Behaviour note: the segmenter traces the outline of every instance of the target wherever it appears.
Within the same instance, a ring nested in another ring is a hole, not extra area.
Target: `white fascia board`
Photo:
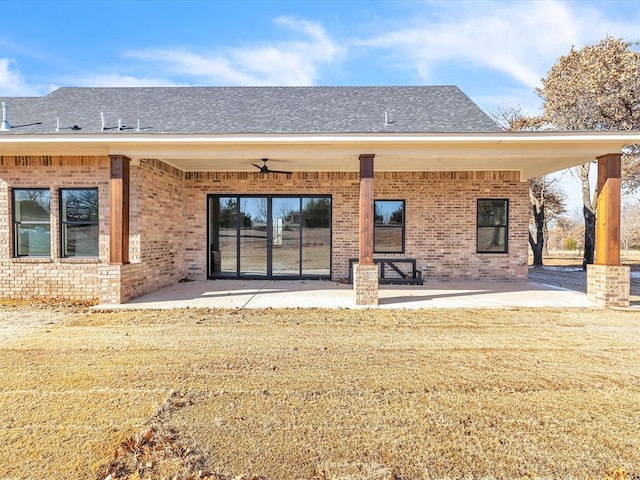
[[[185,144],[248,143],[252,144],[267,143],[364,143],[478,143],[482,144],[521,143],[548,143],[553,144],[585,142],[589,143],[608,142],[626,144],[640,143],[640,131],[606,131],[602,132],[504,132],[468,133],[396,134],[392,133],[352,134],[138,134],[132,133],[78,134],[71,136],[67,134],[18,134],[0,135],[0,145],[9,143],[24,144],[64,144],[68,143],[112,145],[141,144]]]

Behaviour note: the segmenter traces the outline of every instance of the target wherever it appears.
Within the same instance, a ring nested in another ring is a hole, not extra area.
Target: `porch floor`
[[[362,308],[356,306],[352,286],[331,281],[320,281],[300,280],[295,281],[251,280],[209,280],[179,283],[160,289],[120,305],[97,305],[96,309],[156,309],[189,308]],[[550,308],[591,307],[595,306],[584,293],[541,283],[531,282],[514,283],[508,282],[426,282],[421,286],[409,286],[381,285],[379,291],[379,306],[373,308],[399,308],[412,309],[435,308]]]

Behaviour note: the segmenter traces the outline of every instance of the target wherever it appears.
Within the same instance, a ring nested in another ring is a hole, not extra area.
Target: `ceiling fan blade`
[[[267,165],[268,158],[262,158],[263,165],[261,166],[254,163],[250,163],[252,165],[258,169],[259,169],[260,173],[265,174],[275,173],[278,174],[285,174],[289,175],[293,172],[288,171],[274,170],[269,169]]]

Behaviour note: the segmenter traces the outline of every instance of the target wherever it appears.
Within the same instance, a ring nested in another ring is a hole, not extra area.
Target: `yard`
[[[87,313],[82,306],[3,303],[0,318],[0,479],[27,479],[182,478],[359,479],[498,478],[640,478],[640,315],[636,312],[597,309],[571,310],[200,310]]]

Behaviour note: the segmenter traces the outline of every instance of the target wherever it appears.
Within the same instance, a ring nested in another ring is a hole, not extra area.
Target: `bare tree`
[[[531,209],[531,216],[529,234],[529,243],[533,253],[533,267],[543,267],[543,254],[548,236],[548,225],[551,220],[565,211],[565,195],[559,188],[555,181],[546,176],[541,176],[529,180],[529,194]],[[539,121],[523,115],[520,107],[510,107],[500,106],[497,112],[491,114],[492,118],[507,131],[528,131],[540,128]]]
[[[640,128],[640,54],[634,47],[640,44],[607,37],[594,45],[586,46],[578,50],[573,49],[565,56],[561,56],[542,81],[542,88],[535,89],[545,103],[542,117],[527,120],[531,124],[538,125],[542,124],[561,130],[628,130]],[[585,225],[583,268],[594,260],[596,211],[589,185],[589,163],[576,168],[582,184],[583,214]],[[626,189],[640,185],[640,168],[638,164],[637,147],[631,147],[625,150],[625,181]]]
[[[630,248],[638,248],[640,245],[640,202],[628,202],[623,205],[621,216],[623,220],[621,223],[621,240],[624,251],[628,256]]]
[[[583,246],[584,230],[584,224],[581,211],[576,211],[574,215],[563,214],[554,220],[553,227],[549,233],[550,242],[557,250],[579,250],[581,255]]]
[[[548,226],[551,221],[566,211],[565,206],[565,195],[558,187],[556,181],[546,176],[529,179],[529,191],[530,201],[532,208],[532,220],[529,233],[529,241],[533,254],[533,267],[539,267],[543,266],[543,253],[548,241]]]

